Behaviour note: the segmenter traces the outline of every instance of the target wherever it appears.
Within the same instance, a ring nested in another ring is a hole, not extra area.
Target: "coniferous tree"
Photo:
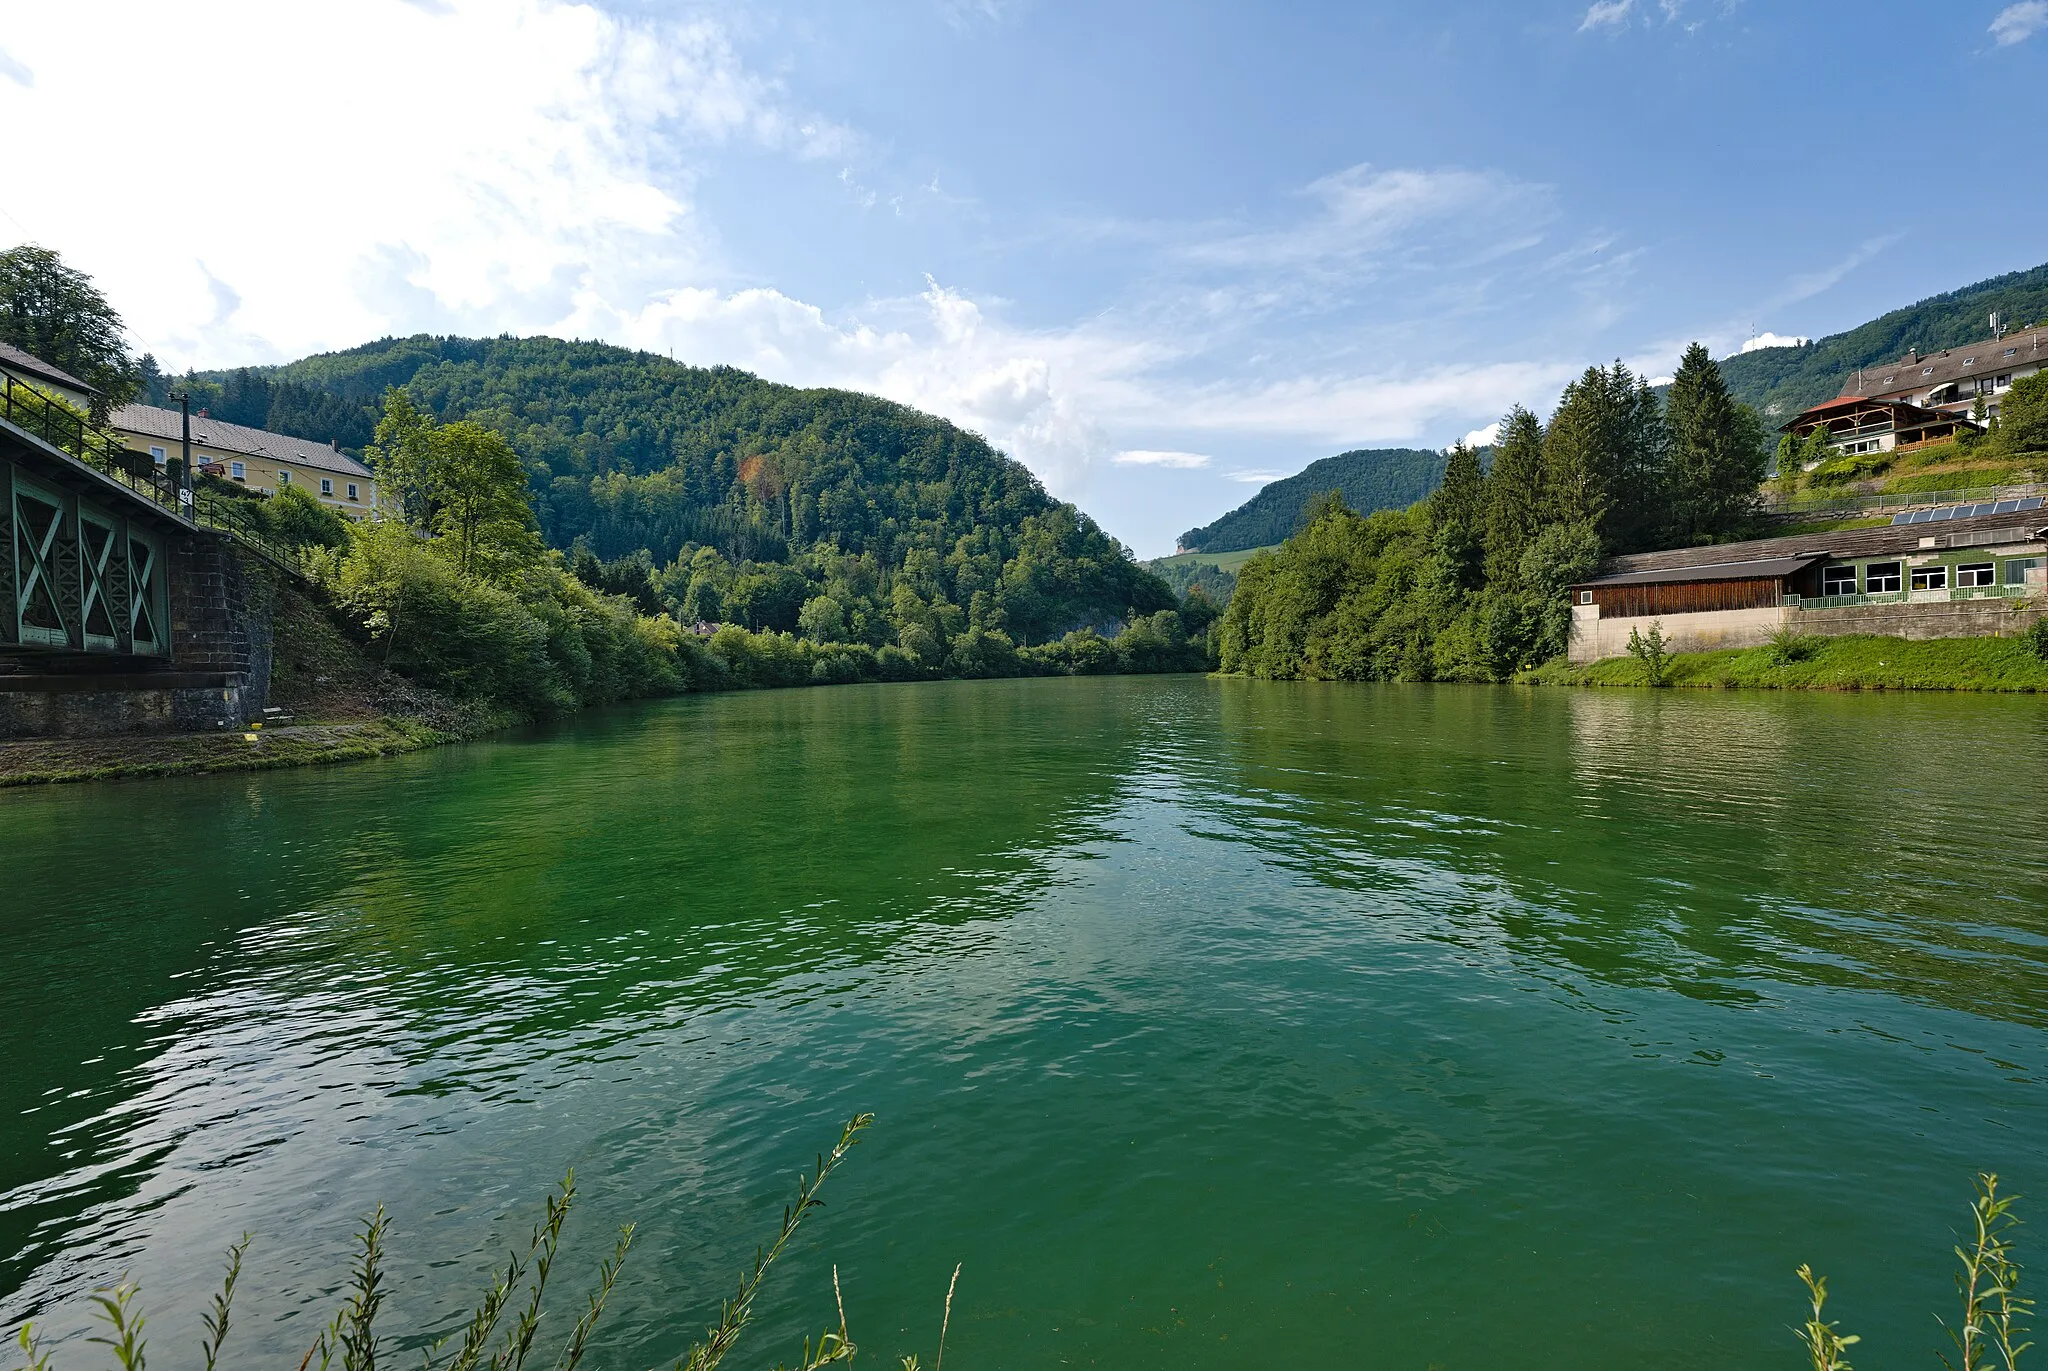
[[[1670,503],[1673,538],[1680,543],[1704,543],[1726,538],[1740,531],[1750,518],[1766,462],[1760,421],[1729,394],[1720,371],[1703,345],[1694,343],[1686,350],[1669,393],[1667,419],[1671,440]]]
[[[1485,507],[1485,477],[1476,451],[1460,441],[1448,455],[1444,481],[1429,501],[1436,553],[1447,560],[1455,583],[1471,589],[1480,583],[1484,549]]]
[[[1490,475],[1486,483],[1485,538],[1485,565],[1488,581],[1499,585],[1514,582],[1522,555],[1543,525],[1547,503],[1542,428],[1533,413],[1518,405],[1503,420]]]
[[[1593,366],[1567,388],[1544,436],[1544,462],[1550,522],[1593,526],[1607,552],[1627,551],[1654,545],[1661,533],[1666,442],[1661,407],[1650,388],[1618,361],[1609,369]]]
[[[1620,444],[1611,492],[1613,500],[1603,537],[1616,551],[1636,551],[1665,545],[1669,535],[1668,476],[1670,442],[1663,405],[1646,380],[1632,375],[1618,359],[1609,372],[1610,394],[1620,421]]]

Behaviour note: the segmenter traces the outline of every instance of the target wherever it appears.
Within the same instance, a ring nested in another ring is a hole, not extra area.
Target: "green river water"
[[[831,1321],[834,1262],[864,1366],[933,1351],[949,1273],[962,1262],[948,1367],[1798,1367],[1799,1261],[1828,1273],[1859,1369],[1936,1366],[1954,1237],[1978,1169],[2034,1194],[2022,1255],[2048,1268],[2048,706],[2029,699],[1258,684],[1187,677],[849,687],[692,698],[593,713],[552,729],[344,768],[0,792],[0,1333],[31,1316],[62,1340],[83,1336],[85,1295],[126,1271],[140,1282],[159,1368],[195,1363],[198,1306],[229,1240],[256,1234],[224,1366],[295,1366],[337,1297],[352,1226],[379,1199],[394,1215],[389,1328],[448,1332],[564,1170],[577,1170],[557,1334],[620,1221],[641,1227],[593,1360],[608,1371],[673,1359],[774,1228],[794,1176],[858,1109],[879,1115],[775,1276],[733,1366],[769,1367]],[[59,1371],[103,1360],[72,1340]]]

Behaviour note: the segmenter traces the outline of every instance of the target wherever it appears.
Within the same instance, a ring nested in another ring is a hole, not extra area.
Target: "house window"
[[[2009,387],[2012,382],[2012,378],[2011,374],[2001,374],[1996,377],[1995,382],[1995,388],[2002,389]]]
[[[2011,559],[2004,564],[2004,583],[2008,585],[2026,585],[2028,572],[2040,570],[2048,561],[2048,559],[2037,558]]]
[[[1582,590],[1579,595],[1579,603],[1582,605],[1590,605],[1594,603],[1594,593],[1589,590]]]
[[[245,464],[240,461],[231,461],[229,465],[231,478],[238,481],[246,480],[246,473]]]
[[[1994,584],[1994,565],[1989,563],[1961,565],[1957,568],[1956,585],[1963,588],[1976,587],[1988,587]]]
[[[164,465],[167,461],[167,450],[161,445],[150,445],[149,451],[154,463],[158,465]]]
[[[324,496],[331,496],[334,492],[334,484],[331,478],[321,478],[320,483],[320,493]]]
[[[2017,347],[2006,349],[2002,355],[2005,357],[2014,357],[2017,353]]]
[[[1922,373],[1923,377],[1933,375],[1934,369],[1933,365],[1923,368]]]
[[[1856,594],[1857,575],[1856,568],[1852,565],[1826,567],[1823,571],[1822,582],[1823,594],[1829,596]]]
[[[291,474],[288,470],[279,469],[276,474],[277,478],[277,483],[280,488],[286,487],[291,484]]]
[[[348,483],[346,487],[347,500],[354,502],[359,501],[359,489],[357,483]]]
[[[1868,565],[1865,574],[1865,591],[1872,594],[1897,592],[1901,587],[1901,564],[1895,561]]]
[[[1886,386],[1891,386],[1895,380],[1895,376],[1886,376],[1883,380],[1883,384]]]
[[[1916,591],[1946,590],[1948,583],[1947,568],[1944,564],[1913,568],[1911,575],[1911,589]]]

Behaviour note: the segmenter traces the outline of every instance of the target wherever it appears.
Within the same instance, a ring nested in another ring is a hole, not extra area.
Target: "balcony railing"
[[[1801,610],[1809,610],[1918,603],[1962,601],[1976,599],[2024,599],[2041,592],[2035,587],[2024,585],[2000,585],[1985,587],[1960,587],[1939,591],[1906,591],[1807,596],[1787,595],[1786,604]]]

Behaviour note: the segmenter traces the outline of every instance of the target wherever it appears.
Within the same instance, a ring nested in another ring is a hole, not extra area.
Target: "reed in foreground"
[[[1958,1359],[1940,1358],[1948,1371],[2017,1371],[2021,1354],[2033,1345],[2025,1337],[2034,1301],[2019,1294],[2021,1268],[2015,1258],[2011,1232],[2020,1222],[2012,1211],[2018,1196],[1999,1197],[1996,1174],[1980,1174],[1972,1207],[1973,1236],[1952,1249],[1960,1265],[1955,1280],[1962,1307],[1957,1324],[1938,1319],[1948,1333]],[[1824,1320],[1827,1282],[1803,1264],[1796,1273],[1808,1289],[1810,1318],[1795,1331],[1815,1371],[1853,1371],[1845,1353],[1860,1338],[1839,1333],[1837,1324]]]
[[[561,1231],[576,1196],[573,1171],[549,1199],[525,1251],[514,1251],[477,1303],[459,1335],[449,1334],[428,1346],[421,1371],[522,1371],[534,1357],[544,1317],[543,1302],[559,1249]],[[384,1263],[389,1219],[380,1204],[359,1233],[345,1300],[297,1365],[301,1371],[372,1371],[395,1351],[376,1323],[386,1295]],[[769,1271],[818,1200],[823,1185],[874,1118],[861,1113],[847,1123],[835,1145],[799,1183],[795,1202],[785,1209],[776,1239],[758,1252],[734,1295],[721,1303],[718,1321],[675,1360],[676,1371],[714,1371],[732,1350],[752,1318],[753,1304]],[[146,1371],[145,1323],[135,1283],[125,1281],[92,1297],[106,1332],[89,1340],[108,1349],[119,1371]],[[630,1224],[621,1229],[611,1256],[601,1263],[581,1313],[550,1360],[552,1371],[577,1371],[626,1260],[635,1232]],[[222,1344],[233,1325],[234,1298],[251,1238],[247,1234],[228,1251],[227,1274],[202,1319],[201,1360],[206,1371],[215,1371]],[[805,1342],[794,1371],[809,1371],[854,1358],[842,1299],[836,1326]],[[53,1359],[29,1324],[17,1334],[23,1371],[53,1371]],[[938,1354],[940,1366],[954,1288],[948,1286]]]

